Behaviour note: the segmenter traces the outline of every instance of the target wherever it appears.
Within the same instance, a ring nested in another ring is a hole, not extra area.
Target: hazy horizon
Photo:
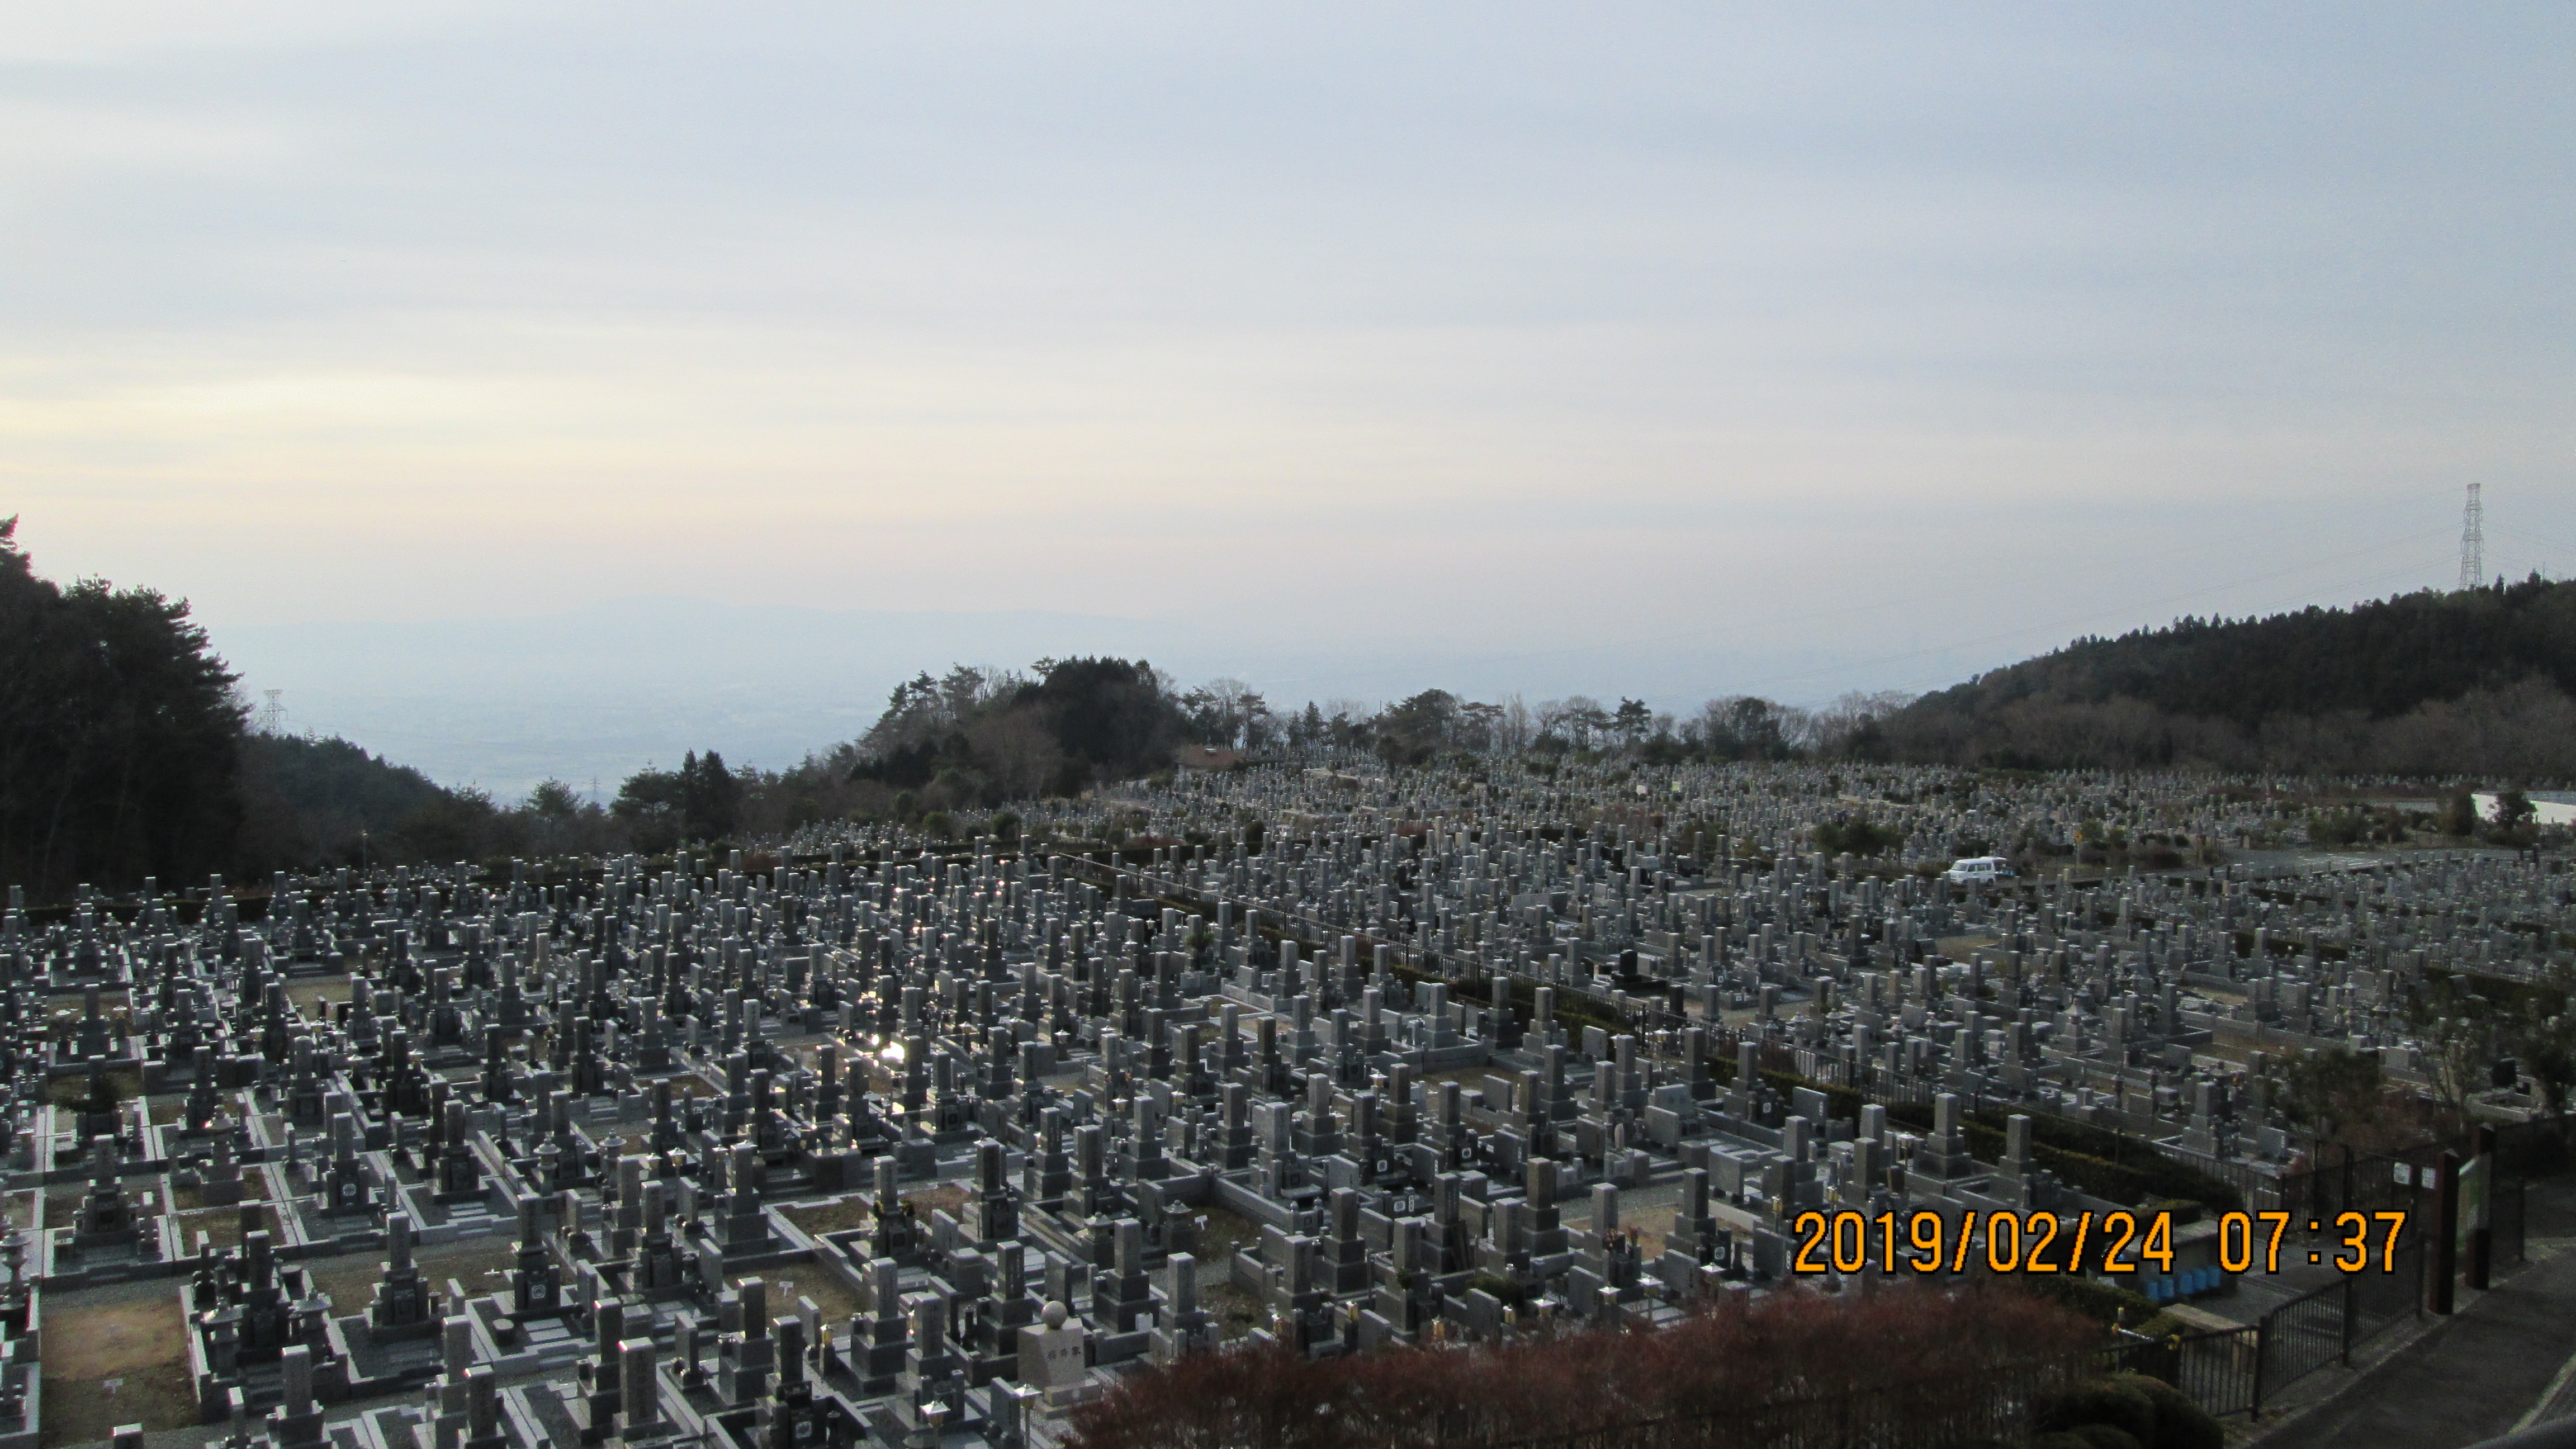
[[[451,783],[603,778],[695,747],[770,766],[863,729],[897,679],[958,662],[1020,667],[1044,652],[1141,654],[1186,680],[1240,676],[1281,702],[1413,693],[1639,696],[1668,709],[1739,691],[1810,703],[1851,688],[1931,689],[2085,635],[2450,584],[2465,484],[2485,485],[2488,575],[2576,568],[2576,288],[2563,259],[2576,204],[2576,16],[2563,8],[1872,6],[1825,12],[1743,7],[1048,7],[327,5],[299,3],[16,8],[0,44],[0,504],[39,568],[186,596],[251,690],[284,689],[292,729],[339,733]]]
[[[684,750],[718,748],[732,764],[778,768],[864,732],[898,681],[963,663],[986,669],[1024,669],[1038,659],[1096,653],[1149,660],[1187,685],[1219,677],[1243,678],[1284,709],[1327,700],[1389,701],[1437,685],[1476,698],[1640,694],[1659,707],[1684,711],[1703,700],[1670,672],[1660,676],[1637,649],[1430,659],[1404,652],[1298,655],[1290,645],[1246,648],[1183,624],[1066,613],[824,610],[661,597],[613,600],[545,616],[503,619],[240,626],[215,639],[252,698],[279,688],[288,732],[344,736],[450,784],[473,784],[512,795],[549,776],[612,791],[618,779],[647,763],[669,766]],[[1769,656],[1730,654],[1731,674],[1813,686],[1769,691],[1792,702],[1823,700],[1864,678],[1849,668],[1784,650]],[[1637,677],[1616,688],[1591,682],[1623,669]]]

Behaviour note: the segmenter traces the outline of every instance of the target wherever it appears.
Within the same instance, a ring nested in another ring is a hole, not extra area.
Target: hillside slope
[[[416,770],[384,760],[343,739],[299,737],[252,733],[240,740],[240,782],[244,813],[242,862],[308,868],[314,865],[414,859],[453,859],[453,852],[423,854],[422,844],[450,845],[446,839],[416,843],[414,836],[438,834],[436,827],[450,816],[471,814],[469,804]]]
[[[1896,758],[2031,767],[2128,767],[2198,764],[2244,769],[2565,778],[2576,769],[2576,583],[2526,582],[2457,592],[2423,592],[2341,609],[2314,608],[2258,620],[2180,622],[2114,639],[2089,638],[1919,700],[1883,723],[1885,751]]]

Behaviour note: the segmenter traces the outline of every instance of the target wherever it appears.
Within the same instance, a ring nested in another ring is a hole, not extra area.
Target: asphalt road
[[[2538,1408],[2546,1418],[2576,1406],[2569,1389],[2576,1375],[2576,1248],[2535,1246],[2534,1261],[2444,1325],[2382,1363],[2334,1399],[2260,1439],[2261,1449],[2455,1449],[2510,1432]],[[2558,1232],[2576,1187],[2563,1179],[2535,1188],[2531,1226],[2536,1237]]]

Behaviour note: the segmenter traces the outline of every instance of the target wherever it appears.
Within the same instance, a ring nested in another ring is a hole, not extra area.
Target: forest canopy
[[[117,589],[103,580],[83,580],[65,588],[36,575],[11,519],[0,520],[0,735],[0,879],[49,897],[84,882],[153,875],[175,884],[229,867],[241,818],[236,782],[243,713],[232,698],[233,679],[184,604],[146,588]]]
[[[1872,746],[1889,757],[1916,761],[2040,768],[2204,767],[2308,773],[2487,774],[2517,778],[2565,778],[2576,771],[2576,585],[2535,578],[2449,593],[2426,591],[2360,605],[2236,621],[2188,619],[2111,639],[2090,638],[1931,695],[1882,721]]]

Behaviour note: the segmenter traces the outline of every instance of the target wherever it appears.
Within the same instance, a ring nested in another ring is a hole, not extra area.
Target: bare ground
[[[208,1233],[215,1247],[222,1249],[239,1247],[243,1239],[239,1208],[234,1205],[180,1213],[179,1252],[191,1255],[196,1251],[196,1236],[200,1231]],[[261,1226],[275,1236],[279,1230],[274,1207],[260,1205]]]
[[[205,1208],[203,1187],[198,1185],[173,1187],[171,1195],[171,1206],[182,1212],[191,1212]],[[245,1201],[267,1201],[267,1182],[263,1176],[246,1170],[241,1177],[241,1198]]]
[[[327,1020],[329,1005],[349,1000],[350,975],[343,973],[338,975],[294,980],[286,987],[286,994],[291,1005],[306,1017],[317,1020]]]
[[[851,1194],[828,1202],[784,1207],[780,1212],[804,1231],[818,1238],[828,1233],[865,1227],[873,1219],[863,1195]]]
[[[470,1294],[489,1291],[505,1280],[492,1275],[494,1270],[506,1271],[515,1261],[514,1245],[497,1236],[415,1250],[415,1262],[433,1290],[443,1291],[449,1278],[459,1279]],[[315,1287],[331,1296],[335,1316],[367,1311],[382,1275],[384,1260],[380,1254],[351,1255],[304,1260]]]
[[[1226,1279],[1211,1283],[1203,1282],[1200,1291],[1203,1305],[1215,1320],[1221,1340],[1238,1339],[1264,1323],[1266,1315],[1257,1296]]]
[[[148,1431],[180,1427],[196,1422],[195,1390],[186,1368],[185,1324],[176,1293],[164,1291],[141,1299],[112,1289],[47,1296],[45,1307],[42,1443],[48,1448],[107,1439],[115,1427],[138,1422]]]
[[[827,1270],[816,1264],[800,1263],[769,1268],[752,1273],[729,1275],[728,1282],[737,1288],[745,1278],[759,1277],[768,1287],[768,1311],[773,1318],[791,1316],[800,1297],[813,1298],[824,1323],[844,1326],[859,1307],[858,1297]]]
[[[1235,1250],[1252,1248],[1259,1241],[1259,1227],[1252,1220],[1222,1207],[1208,1206],[1201,1215],[1203,1222],[1194,1256],[1203,1266],[1202,1281],[1212,1273],[1220,1277]]]

